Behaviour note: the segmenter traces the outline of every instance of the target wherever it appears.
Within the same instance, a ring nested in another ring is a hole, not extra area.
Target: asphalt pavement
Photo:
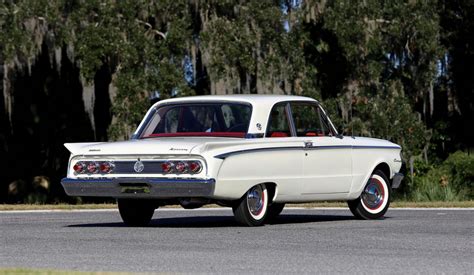
[[[158,209],[155,213],[151,226],[138,228],[124,226],[117,211],[14,212],[0,212],[0,267],[40,268],[62,270],[186,273],[337,273],[412,273],[435,274],[447,273],[474,274],[474,209],[462,210],[435,209],[431,210],[403,210],[391,209],[383,220],[363,221],[354,219],[349,211],[344,209],[285,209],[277,220],[262,227],[241,227],[236,224],[229,209],[194,210]]]

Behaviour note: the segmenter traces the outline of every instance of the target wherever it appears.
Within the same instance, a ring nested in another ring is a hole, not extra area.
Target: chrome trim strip
[[[221,154],[214,156],[214,158],[223,159],[224,159],[229,156],[234,154],[245,153],[261,151],[283,150],[290,150],[299,149],[303,149],[303,147],[297,146],[288,146],[284,147],[275,147],[261,148],[249,149],[243,150],[233,151],[226,153]]]
[[[329,146],[315,146],[307,148],[304,149],[312,150],[310,149],[317,150],[334,149],[351,149],[354,147],[350,145],[331,145]]]
[[[291,136],[295,137],[297,136],[297,132],[295,124],[294,119],[290,102],[287,102],[285,108],[286,113],[289,124],[291,135]]]
[[[214,156],[215,158],[224,159],[229,156],[235,154],[247,153],[252,152],[260,151],[279,150],[286,150],[290,149],[292,150],[296,149],[309,150],[316,150],[339,149],[401,149],[401,147],[395,146],[363,146],[341,145],[318,146],[304,147],[304,142],[301,146],[294,146],[278,147],[274,147],[260,148],[243,150],[233,151],[221,154]]]
[[[320,109],[323,113],[328,122],[329,122],[330,126],[335,134],[335,136],[338,136],[339,134],[336,128],[332,122],[329,117],[326,113],[324,109],[321,104],[321,103],[318,102],[317,104]]]
[[[397,146],[353,146],[353,149],[401,149],[401,147]]]

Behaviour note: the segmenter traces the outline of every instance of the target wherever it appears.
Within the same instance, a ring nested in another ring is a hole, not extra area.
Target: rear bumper
[[[79,179],[63,178],[61,183],[67,195],[72,196],[112,197],[117,198],[171,198],[194,197],[209,197],[213,195],[215,186],[215,179],[175,179],[153,178],[122,178],[100,179]]]

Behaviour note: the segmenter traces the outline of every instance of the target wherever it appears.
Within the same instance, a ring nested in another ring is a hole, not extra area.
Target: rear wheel
[[[148,225],[151,219],[156,208],[151,201],[146,200],[128,199],[117,199],[120,214],[124,223],[129,226],[144,226]]]
[[[237,205],[233,207],[234,216],[237,222],[243,225],[248,226],[258,226],[263,225],[265,218],[267,214],[268,206],[268,194],[266,186],[262,183],[251,188],[240,200]]]
[[[348,202],[349,207],[354,216],[361,219],[377,219],[383,216],[389,208],[391,192],[391,188],[388,180],[384,173],[380,170],[376,170],[371,176],[368,181],[360,197],[355,200]]]

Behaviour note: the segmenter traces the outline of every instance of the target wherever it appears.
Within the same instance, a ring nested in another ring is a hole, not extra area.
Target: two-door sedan
[[[158,206],[178,204],[185,208],[197,208],[210,203],[232,207],[235,218],[242,225],[257,226],[281,213],[286,203],[296,203],[333,200],[347,200],[350,209],[356,217],[364,219],[375,219],[383,216],[388,209],[392,190],[398,187],[403,177],[399,172],[401,167],[401,146],[387,141],[373,138],[349,137],[340,135],[318,101],[307,97],[271,95],[226,95],[222,96],[198,96],[163,100],[153,105],[147,113],[130,140],[117,142],[85,143],[69,143],[65,145],[71,153],[67,174],[61,183],[69,196],[95,196],[116,198],[122,219],[128,225],[139,226],[148,224]]]

